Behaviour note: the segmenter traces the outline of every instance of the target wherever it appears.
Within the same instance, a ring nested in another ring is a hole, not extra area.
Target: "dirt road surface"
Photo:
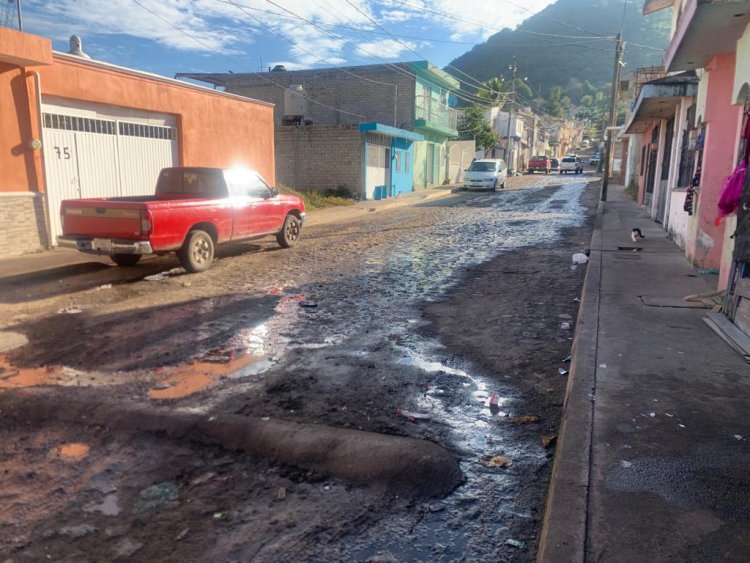
[[[11,348],[0,355],[0,496],[0,553],[5,561],[334,561],[533,561],[565,389],[567,367],[585,266],[572,267],[571,256],[588,245],[597,193],[588,176],[526,176],[506,191],[461,193],[415,206],[374,214],[355,222],[309,227],[298,247],[281,251],[272,240],[224,247],[210,271],[188,276],[173,258],[153,258],[132,269],[94,262],[18,278],[0,278],[0,342]]]

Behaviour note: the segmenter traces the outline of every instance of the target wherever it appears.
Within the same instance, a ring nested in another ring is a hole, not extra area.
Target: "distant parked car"
[[[550,169],[552,171],[559,171],[560,169],[560,163],[559,159],[554,158],[549,161],[551,162]]]
[[[599,153],[594,153],[589,159],[589,164],[592,166],[598,166],[601,158]]]
[[[551,163],[549,158],[545,155],[539,155],[537,156],[533,156],[529,162],[527,169],[528,173],[543,172],[549,174],[551,167]]]
[[[475,188],[492,189],[505,188],[505,184],[507,175],[507,167],[504,161],[500,159],[484,159],[480,160],[475,160],[466,171],[464,178],[464,188],[469,189]]]
[[[572,172],[572,173],[579,174],[583,172],[583,164],[580,158],[570,155],[563,158],[560,167],[560,174]]]

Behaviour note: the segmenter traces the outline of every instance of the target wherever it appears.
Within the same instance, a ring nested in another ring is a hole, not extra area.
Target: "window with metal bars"
[[[115,122],[113,121],[56,114],[47,113],[43,113],[43,122],[45,128],[95,133],[113,135],[115,134]]]

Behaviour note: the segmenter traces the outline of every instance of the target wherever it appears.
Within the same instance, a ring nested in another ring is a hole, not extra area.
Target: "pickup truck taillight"
[[[147,236],[151,234],[153,229],[153,218],[152,213],[148,210],[141,212],[141,235]]]

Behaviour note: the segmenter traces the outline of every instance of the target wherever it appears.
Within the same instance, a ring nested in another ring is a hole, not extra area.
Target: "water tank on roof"
[[[306,98],[303,86],[299,84],[293,84],[284,91],[284,121],[295,121],[299,122],[303,120],[306,112]]]

